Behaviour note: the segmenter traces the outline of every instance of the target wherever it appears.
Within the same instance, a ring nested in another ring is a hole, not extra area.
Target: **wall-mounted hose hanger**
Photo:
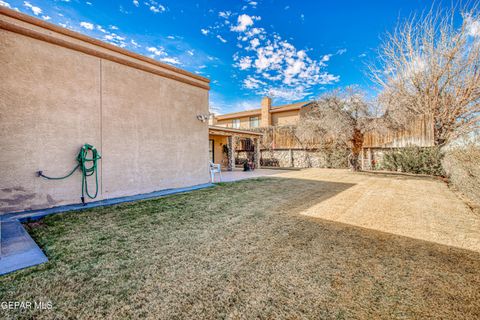
[[[69,177],[78,169],[80,169],[82,173],[82,193],[81,200],[84,205],[85,203],[85,194],[91,199],[97,198],[98,190],[98,176],[97,161],[102,158],[100,154],[95,147],[89,144],[84,144],[80,150],[77,156],[77,160],[78,164],[73,168],[73,170],[66,175],[61,177],[51,177],[44,175],[42,171],[38,171],[37,174],[39,176],[51,180],[60,180],[65,179]],[[95,192],[92,196],[89,192],[87,177],[91,176],[95,174]],[[91,162],[91,166],[87,168],[87,163]],[[88,158],[89,151],[91,154],[91,158]]]

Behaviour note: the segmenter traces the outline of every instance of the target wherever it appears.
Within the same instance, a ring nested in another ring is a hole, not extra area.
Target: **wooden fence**
[[[425,147],[433,146],[434,142],[433,122],[432,119],[426,116],[421,116],[410,122],[410,123],[407,127],[402,130],[384,129],[386,130],[368,132],[365,134],[363,146],[365,148],[401,148],[410,145]]]
[[[409,123],[408,127],[401,130],[386,129],[367,132],[364,137],[363,148],[396,148],[405,147],[408,145],[414,145],[424,147],[433,146],[433,128],[432,121],[424,115]],[[253,131],[262,132],[264,135],[261,141],[261,149],[275,150],[276,149],[319,149],[321,139],[314,137],[307,141],[299,139],[295,133],[295,126],[279,126],[277,127],[258,128]]]

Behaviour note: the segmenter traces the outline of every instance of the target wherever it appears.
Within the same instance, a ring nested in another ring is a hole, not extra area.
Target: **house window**
[[[240,128],[240,119],[233,119],[232,122],[232,127],[237,129]]]
[[[255,128],[259,127],[259,117],[257,116],[255,117],[250,117],[250,128]]]
[[[209,157],[211,162],[214,162],[214,140],[209,140]]]

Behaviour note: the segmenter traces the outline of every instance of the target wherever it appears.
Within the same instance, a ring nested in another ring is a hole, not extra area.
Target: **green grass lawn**
[[[221,185],[217,187],[153,200],[51,216],[28,226],[32,235],[51,260],[45,264],[0,277],[0,301],[52,301],[52,310],[7,311],[0,309],[0,318],[196,318],[336,318],[340,319],[407,318],[480,319],[480,254],[473,252],[298,215],[301,210],[323,199],[322,192],[334,189],[340,192],[351,185],[296,179],[265,178]]]

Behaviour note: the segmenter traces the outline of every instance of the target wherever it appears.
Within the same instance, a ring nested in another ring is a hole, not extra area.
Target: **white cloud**
[[[46,21],[51,20],[51,17],[47,15],[42,16],[42,20],[43,19]]]
[[[164,48],[162,47],[147,47],[147,51],[151,53],[155,56],[165,55],[166,54]]]
[[[164,62],[176,65],[180,65],[181,63],[177,58],[173,57],[166,57],[159,59],[163,62]]]
[[[346,48],[342,48],[342,49],[337,50],[336,54],[338,55],[342,55],[346,53],[347,51],[347,49]]]
[[[243,82],[244,87],[248,89],[257,89],[261,87],[262,86],[266,85],[266,83],[251,76],[248,76]]]
[[[250,46],[253,50],[254,49],[258,46],[259,46],[260,42],[259,39],[255,38],[251,40],[250,41]]]
[[[252,63],[252,61],[251,57],[247,56],[246,57],[242,57],[239,62],[238,65],[241,70],[245,70],[251,67]]]
[[[34,15],[38,15],[37,16],[43,12],[42,9],[36,6],[33,6],[30,2],[26,1],[24,1],[23,5],[31,10],[34,14]]]
[[[162,13],[166,11],[166,9],[163,5],[159,4],[155,4],[157,5],[151,5],[149,8],[149,10],[155,13]]]
[[[339,76],[333,75],[325,71],[326,64],[333,55],[329,54],[323,55],[320,60],[315,60],[310,57],[306,50],[299,50],[292,44],[275,33],[269,34],[262,28],[251,28],[238,37],[240,43],[248,43],[248,46],[241,46],[241,50],[234,55],[235,67],[242,71],[249,70],[247,77],[243,82],[244,88],[255,90],[257,94],[269,94],[274,95],[282,99],[287,99],[295,100],[300,99],[309,94],[312,87],[319,85],[331,84],[339,81]]]
[[[136,48],[142,47],[136,42],[136,41],[132,39],[133,40],[130,40],[131,45]]]
[[[108,32],[100,25],[96,25],[96,29],[103,33],[104,33]]]
[[[332,56],[332,54],[327,54],[323,56],[321,60],[321,62],[328,62]]]
[[[227,30],[236,34],[238,51],[233,55],[233,65],[239,72],[234,75],[242,84],[244,89],[252,90],[257,94],[269,94],[287,100],[298,100],[312,94],[312,90],[317,89],[323,85],[332,84],[339,81],[339,76],[331,74],[326,71],[327,64],[335,54],[324,54],[317,58],[312,56],[311,49],[296,48],[289,40],[284,40],[277,32],[269,32],[265,29],[256,25],[262,17],[245,14],[232,14],[222,11],[217,14],[221,18],[209,27],[201,30],[202,34],[207,35],[211,34],[220,40],[230,39],[225,36]],[[339,49],[336,54],[340,55],[345,53],[347,49]],[[236,17],[235,23],[226,23],[231,17]],[[257,6],[256,1],[246,1],[247,3],[252,2]]]
[[[0,5],[8,8],[11,8],[11,5],[8,3],[4,1],[0,1]]]
[[[479,19],[475,19],[470,15],[465,16],[467,34],[473,37],[480,37],[480,21]]]
[[[187,53],[188,54],[191,56],[195,55],[194,54],[194,51],[192,50],[188,50]]]
[[[248,27],[252,26],[254,24],[254,20],[260,20],[261,18],[257,16],[250,16],[246,14],[242,14],[238,16],[237,21],[237,25],[231,27],[231,31],[242,32],[246,31]]]
[[[215,36],[223,43],[226,43],[228,41],[226,40],[220,35]]]
[[[80,22],[80,26],[84,28],[89,30],[93,30],[94,29],[94,25],[92,23],[86,22]]]
[[[114,33],[110,33],[108,32],[104,35],[103,40],[109,43],[123,48],[127,46],[127,43],[125,42],[126,38],[118,35]]]
[[[229,11],[221,11],[218,13],[219,17],[221,17],[225,19],[227,19],[231,16],[231,12]]]
[[[298,86],[300,87],[292,88],[286,88],[282,87],[278,88],[274,88],[268,89],[264,91],[264,94],[269,96],[273,98],[277,98],[282,99],[288,101],[293,101],[302,99],[306,96],[312,93],[306,92],[304,87]]]
[[[139,1],[137,0],[133,0],[133,4],[137,7],[139,6]]]

